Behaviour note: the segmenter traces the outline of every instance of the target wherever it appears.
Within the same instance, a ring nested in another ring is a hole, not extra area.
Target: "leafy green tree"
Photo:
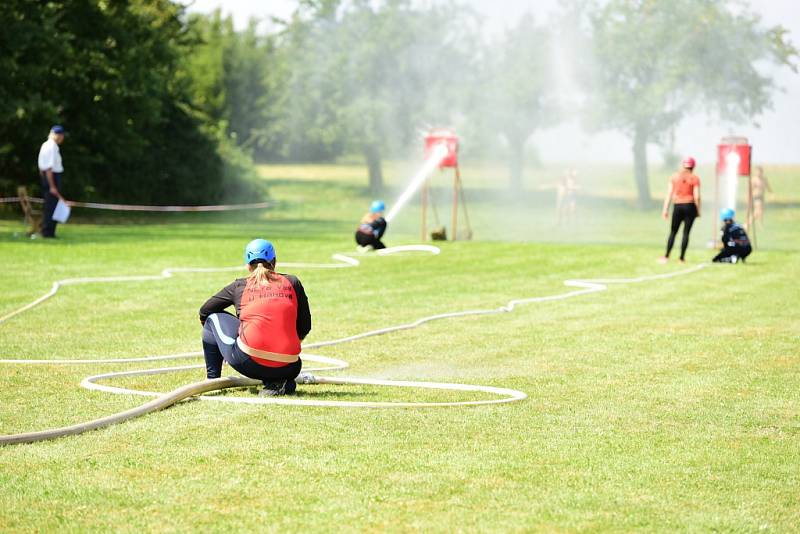
[[[67,171],[65,193],[72,198],[128,201],[197,203],[220,200],[227,194],[242,196],[253,189],[240,179],[251,171],[241,158],[222,144],[213,127],[192,102],[186,77],[181,75],[180,65],[190,52],[181,6],[165,0],[68,0],[45,2],[8,0],[0,11],[3,72],[0,76],[0,152],[0,173],[8,180],[3,187],[37,182],[36,155],[51,123],[64,123],[72,134],[63,146]]]
[[[232,17],[223,17],[219,9],[208,15],[193,14],[188,20],[188,38],[191,42],[190,53],[182,64],[189,81],[192,103],[232,142],[248,151],[264,150],[265,136],[269,121],[269,101],[272,96],[269,81],[275,55],[271,38],[257,31],[258,20],[251,20],[243,31],[236,31]]]
[[[328,1],[304,2],[279,41],[285,50],[286,96],[278,100],[283,104],[286,150],[290,157],[303,154],[310,158],[330,158],[348,152],[361,153],[368,164],[370,189],[379,190],[383,187],[382,160],[385,155],[395,153],[417,140],[416,134],[426,123],[444,121],[452,115],[454,107],[447,103],[457,85],[448,83],[464,59],[463,50],[458,47],[466,37],[457,21],[463,12],[456,8],[420,7],[411,0],[386,0],[379,2],[356,0],[350,2]]]
[[[491,49],[489,56],[490,68],[486,71],[491,76],[480,86],[487,89],[488,100],[493,118],[493,126],[504,136],[509,148],[509,174],[511,188],[521,189],[525,158],[526,144],[535,132],[554,123],[560,115],[552,81],[552,69],[550,48],[552,35],[545,26],[539,26],[532,15],[526,13],[516,26],[507,31],[502,41]]]
[[[270,151],[274,156],[294,161],[314,161],[331,160],[341,155],[345,148],[346,133],[340,111],[345,99],[340,62],[346,58],[347,50],[337,44],[339,23],[337,15],[339,0],[313,1],[300,2],[297,10],[289,21],[285,21],[283,30],[276,37],[277,61],[271,79],[278,95],[269,102],[270,115],[276,118],[273,128],[268,132]]]
[[[587,88],[591,121],[595,126],[620,130],[631,138],[639,205],[648,206],[651,199],[648,180],[647,143],[664,143],[670,133],[688,114],[702,111],[714,114],[724,120],[751,119],[770,107],[775,84],[759,67],[765,63],[793,66],[798,53],[788,40],[785,30],[779,26],[767,28],[762,25],[759,16],[747,10],[742,3],[729,0],[611,0],[590,14],[596,66],[591,86]]]

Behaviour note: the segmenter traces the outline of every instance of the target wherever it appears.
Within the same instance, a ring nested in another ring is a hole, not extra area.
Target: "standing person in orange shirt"
[[[671,228],[667,243],[665,255],[658,260],[662,263],[667,263],[679,228],[683,222],[683,232],[681,246],[680,262],[685,262],[685,255],[689,240],[689,235],[695,218],[700,217],[701,208],[700,185],[700,178],[693,173],[695,162],[693,157],[688,157],[682,161],[682,169],[671,177],[666,196],[663,203],[662,216],[667,221],[670,202],[673,202],[673,210]]]

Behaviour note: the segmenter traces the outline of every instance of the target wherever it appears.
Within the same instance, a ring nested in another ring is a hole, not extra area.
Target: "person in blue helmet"
[[[713,258],[713,262],[731,263],[744,262],[753,250],[745,230],[739,224],[734,221],[735,211],[729,208],[721,210],[720,214],[720,218],[723,223],[721,240],[723,245],[722,250]]]
[[[276,255],[272,242],[262,239],[255,239],[246,246],[244,257],[250,276],[235,280],[206,301],[199,310],[200,321],[203,325],[202,342],[208,379],[220,378],[223,360],[243,376],[262,381],[265,386],[260,395],[271,396],[295,393],[296,385],[295,379],[302,369],[301,342],[311,330],[311,318],[307,296],[297,276],[275,273]],[[224,311],[234,305],[236,316]]]
[[[355,234],[355,240],[360,247],[371,247],[376,250],[386,248],[381,239],[385,233],[387,227],[387,223],[383,216],[385,205],[383,201],[376,200],[371,203],[370,210],[362,218]]]

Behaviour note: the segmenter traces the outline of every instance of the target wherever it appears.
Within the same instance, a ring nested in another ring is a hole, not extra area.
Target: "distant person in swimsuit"
[[[695,162],[694,158],[688,157],[682,161],[682,169],[671,177],[663,205],[662,216],[667,221],[669,217],[669,205],[673,203],[673,210],[671,226],[665,253],[659,260],[660,263],[667,263],[674,244],[675,238],[679,228],[683,223],[683,232],[681,244],[680,262],[685,262],[685,255],[689,240],[689,235],[695,218],[700,217],[701,208],[700,185],[700,178],[693,173]]]
[[[574,218],[576,207],[576,193],[579,188],[577,184],[577,171],[574,169],[570,169],[562,175],[558,185],[557,198],[557,210],[558,224],[560,225],[564,222],[571,222]]]
[[[763,220],[765,204],[765,193],[768,192],[773,193],[768,180],[764,173],[763,167],[759,166],[756,169],[756,174],[752,180],[754,211],[754,219],[763,224]]]
[[[381,239],[385,233],[387,227],[387,223],[383,216],[385,208],[384,202],[380,200],[376,200],[372,202],[369,212],[363,216],[355,233],[355,239],[358,245],[365,248],[371,247],[376,250],[386,248]]]

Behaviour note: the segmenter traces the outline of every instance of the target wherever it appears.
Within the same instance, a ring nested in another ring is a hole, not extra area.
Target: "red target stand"
[[[450,168],[454,169],[451,217],[451,240],[456,241],[459,237],[466,240],[471,240],[472,234],[458,161],[458,137],[452,130],[445,128],[430,129],[425,138],[425,156],[426,160],[432,157],[435,148],[440,145],[444,145],[447,149],[447,154],[439,164],[439,170],[443,171]],[[423,183],[420,193],[421,217],[421,239],[425,241],[429,240],[427,225],[428,208],[430,203],[438,227],[438,216],[435,205],[430,199],[431,195],[429,181],[427,180]],[[446,240],[446,229],[442,226],[436,228],[429,237],[436,240]],[[466,227],[462,233],[458,231],[458,219],[459,205],[462,208]]]
[[[746,208],[744,224],[745,229],[749,233],[754,247],[756,243],[754,216],[754,207],[751,171],[752,146],[748,143],[748,139],[744,137],[723,137],[717,147],[717,159],[716,170],[714,215],[711,219],[713,228],[712,241],[716,248],[718,237],[718,215],[721,209],[729,208],[737,212],[739,178],[746,178]]]

